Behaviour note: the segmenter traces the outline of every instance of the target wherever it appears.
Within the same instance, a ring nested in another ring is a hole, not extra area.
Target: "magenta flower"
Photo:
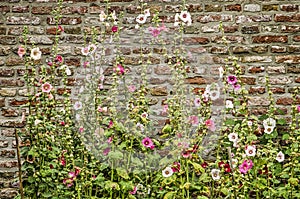
[[[103,155],[106,156],[107,156],[110,151],[110,148],[109,147],[103,150]]]
[[[189,123],[193,125],[191,126],[196,126],[200,123],[199,122],[198,116],[193,115],[189,117]]]
[[[24,47],[20,46],[18,49],[18,54],[21,59],[26,52]]]
[[[181,167],[181,164],[178,162],[174,162],[172,166],[173,173],[174,172],[179,172]]]
[[[111,143],[113,139],[112,137],[109,137],[107,141],[109,143]]]
[[[135,185],[133,191],[131,191],[128,193],[132,195],[136,194],[137,190],[137,187]]]
[[[149,137],[147,137],[143,139],[142,142],[143,146],[147,148],[154,149],[154,147],[155,147],[153,142],[152,141]]]
[[[197,107],[199,107],[201,104],[201,99],[200,98],[196,98],[194,101],[194,105]]]
[[[245,160],[239,167],[239,171],[244,174],[246,174],[248,171],[249,170],[253,167],[253,163],[252,160]]]
[[[239,90],[241,87],[241,85],[239,84],[234,84],[233,87],[235,91]]]
[[[108,128],[112,128],[113,124],[113,121],[111,119],[108,126]]]
[[[227,82],[232,85],[233,85],[237,83],[237,79],[236,76],[232,75],[230,75],[229,77],[228,75]]]
[[[45,82],[42,86],[42,92],[49,93],[51,91],[52,87],[52,85],[46,82],[46,84]]]
[[[168,111],[168,105],[164,105],[163,108],[162,114],[163,113],[167,113]]]
[[[116,26],[112,26],[112,32],[114,33],[118,31],[118,27]]]
[[[64,28],[60,25],[58,27],[58,31],[60,32],[64,32]]]
[[[298,108],[297,109],[300,114],[300,105],[296,107]]]
[[[57,55],[55,59],[56,62],[61,63],[63,62],[63,57],[61,55]]]
[[[216,129],[214,121],[211,119],[209,119],[205,121],[205,124],[208,129],[212,131],[215,131]]]
[[[191,158],[191,152],[188,150],[184,150],[182,153],[182,157],[185,158]]]
[[[153,37],[157,37],[160,33],[160,30],[157,28],[149,27],[148,29],[151,33]]]
[[[90,65],[90,62],[86,61],[83,63],[83,67],[86,68]]]
[[[71,178],[69,179],[65,179],[63,180],[63,184],[66,184],[68,186],[66,187],[71,187],[73,184],[73,179]]]
[[[119,75],[123,75],[125,72],[125,71],[124,67],[120,64],[118,64],[116,68],[113,69],[113,71]]]

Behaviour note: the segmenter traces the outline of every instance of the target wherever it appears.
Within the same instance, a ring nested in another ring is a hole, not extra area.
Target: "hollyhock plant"
[[[232,101],[230,100],[226,100],[226,102],[224,103],[226,103],[225,107],[229,109],[232,109],[234,107]]]
[[[285,155],[281,152],[283,151],[281,151],[277,154],[276,159],[278,162],[283,162],[285,158]]]
[[[253,167],[253,163],[252,160],[244,160],[244,161],[239,167],[239,171],[244,174],[245,174]]]
[[[125,72],[125,71],[124,67],[120,64],[119,64],[112,70],[119,75],[123,75]]]
[[[256,152],[256,146],[252,145],[254,146],[249,145],[251,146],[246,146],[246,147],[245,151],[246,155],[251,157],[255,156]]]
[[[172,176],[174,172],[173,173],[173,169],[169,166],[167,167],[163,170],[162,169],[162,173],[163,177],[167,178]]]
[[[234,84],[233,87],[235,91],[238,91],[241,87],[241,85],[239,84]]]
[[[300,114],[300,105],[299,106],[298,104],[297,109]]]
[[[24,47],[22,46],[21,45],[18,49],[18,54],[20,58],[21,58],[25,55],[26,51]]]
[[[82,55],[86,56],[89,55],[89,48],[87,47],[83,47],[81,50]]]
[[[94,54],[96,52],[97,48],[98,47],[94,44],[90,44],[88,47],[89,54]]]
[[[150,17],[151,13],[150,15],[150,9],[146,9],[144,10],[144,14],[146,17]]]
[[[142,142],[143,146],[147,148],[154,149],[154,147],[155,147],[153,142],[152,141],[149,137],[147,137],[143,139]]]
[[[213,179],[213,180],[218,181],[216,180],[220,180],[220,170],[218,169],[212,169],[211,171],[211,175]]]
[[[46,93],[50,93],[50,92],[52,89],[53,88],[51,84],[47,82],[43,84],[42,85],[42,92]]]
[[[41,59],[41,55],[42,53],[39,48],[40,47],[35,47],[37,48],[33,48],[31,51],[30,57],[34,60],[40,60]]]
[[[118,32],[118,26],[112,26],[112,32],[114,33]]]

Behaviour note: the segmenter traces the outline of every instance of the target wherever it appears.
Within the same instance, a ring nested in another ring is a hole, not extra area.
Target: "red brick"
[[[245,84],[251,85],[255,85],[256,83],[256,78],[252,77],[241,77],[241,81]]]
[[[253,67],[249,68],[248,72],[251,73],[255,74],[256,73],[261,73],[265,71],[265,68],[264,67],[256,66],[258,67]]]
[[[6,69],[0,68],[0,77],[10,77],[14,76],[15,73],[13,69]]]
[[[250,87],[249,92],[249,94],[261,94],[265,93],[265,89],[266,91],[265,87]]]
[[[187,83],[192,84],[199,84],[200,85],[208,83],[206,82],[208,81],[204,78],[200,76],[195,76],[197,77],[188,77],[186,80]]]
[[[4,87],[8,87],[12,86],[16,87],[17,86],[21,87],[25,85],[25,84],[24,80],[16,79],[0,79],[0,85]]]
[[[226,5],[225,8],[226,11],[235,11],[240,12],[242,8],[240,4],[234,4],[230,5]]]
[[[281,56],[275,56],[275,61],[278,63],[300,63],[300,55],[285,55]]]
[[[203,44],[208,44],[209,42],[209,38],[205,37],[185,37],[184,39],[184,43],[188,45],[192,45]]]
[[[13,6],[12,8],[12,12],[23,13],[29,12],[29,6]]]
[[[294,25],[282,25],[281,27],[281,31],[287,33],[291,33],[300,32],[300,26]]]
[[[295,80],[296,83],[300,83],[300,77],[296,77]]]
[[[64,25],[74,25],[81,24],[82,22],[82,21],[81,17],[63,17],[59,20],[59,24]],[[47,17],[47,24],[54,25],[56,24],[56,22],[54,18],[52,17]]]
[[[274,87],[270,88],[270,89],[273,94],[284,94],[285,92],[285,88],[281,87]]]
[[[280,5],[280,9],[283,11],[290,12],[298,12],[299,10],[299,5],[292,4],[288,4],[286,5]]]
[[[288,41],[288,36],[275,36],[270,35],[266,36],[255,36],[252,38],[254,43],[287,43]]]
[[[224,15],[199,15],[196,20],[198,22],[204,23],[213,22],[217,22],[221,21],[226,22],[233,21],[233,17],[232,15],[228,15],[222,14]]]
[[[285,98],[280,98],[276,100],[276,104],[279,105],[292,105],[293,103],[293,99],[292,98],[284,97]]]
[[[293,40],[297,42],[299,42],[300,40],[300,35],[297,35],[293,37]]]
[[[269,4],[267,5],[262,5],[262,11],[278,11],[279,7],[279,5],[277,4]]]
[[[62,12],[61,13],[62,15],[75,14],[84,14],[88,12],[88,7],[86,6],[70,6],[62,8]]]
[[[222,5],[216,5],[218,4],[214,5],[212,4],[208,4],[204,6],[206,7],[204,8],[206,12],[221,12],[222,10]]]
[[[19,106],[24,105],[28,103],[28,100],[26,99],[17,99],[13,98],[15,99],[10,99],[9,102],[10,106]]]
[[[300,14],[288,15],[279,14],[275,14],[274,19],[275,22],[300,22]]]
[[[0,5],[0,13],[4,13],[2,14],[9,12],[10,11],[10,7],[8,6]]]
[[[150,89],[150,92],[152,96],[166,96],[168,95],[168,91],[167,87],[154,87]]]

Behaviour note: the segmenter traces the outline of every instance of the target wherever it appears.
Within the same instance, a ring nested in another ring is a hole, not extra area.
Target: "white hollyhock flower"
[[[76,110],[80,110],[82,107],[82,103],[80,101],[76,101],[74,105],[74,109]]]
[[[223,67],[219,67],[218,69],[219,71],[219,75],[220,79],[223,78],[224,71]]]
[[[189,12],[185,11],[181,11],[180,15],[179,16],[180,19],[185,23],[191,22],[191,16]]]
[[[231,133],[228,135],[229,141],[233,142],[237,142],[238,140],[238,134],[236,133]]]
[[[231,161],[232,165],[233,166],[231,167],[236,168],[237,164],[238,164],[238,160],[236,159],[232,159],[232,163]]]
[[[255,156],[256,152],[256,147],[254,146],[246,146],[246,148],[245,152],[247,156]]]
[[[67,66],[65,70],[66,74],[66,75],[70,76],[71,75],[71,71]]]
[[[219,88],[218,84],[214,83],[210,85],[207,85],[205,92],[208,93],[209,96],[213,101],[219,98],[220,96],[220,86]]]
[[[179,25],[179,14],[177,13],[176,12],[174,25],[175,27]]]
[[[137,22],[140,24],[144,24],[146,22],[147,18],[144,14],[141,14],[137,16],[136,21]]]
[[[36,119],[34,123],[35,125],[36,126],[42,122],[41,120],[37,119]]]
[[[278,162],[283,162],[285,158],[284,153],[283,155],[282,151],[281,151],[277,154],[276,159]]]
[[[233,104],[231,100],[226,100],[226,102],[225,107],[231,109],[233,108]]]
[[[166,178],[172,176],[173,175],[173,171],[171,167],[167,167],[163,170],[162,171],[163,178],[164,177]]]
[[[38,46],[37,48],[33,48],[31,51],[30,57],[35,60],[40,60],[41,59],[41,55],[42,53],[39,48]]]
[[[268,134],[271,134],[276,126],[276,120],[272,118],[268,118],[264,120],[263,123],[264,128],[264,132]]]
[[[151,16],[150,15],[150,9],[146,9],[145,11],[144,9],[144,15],[147,17]]]
[[[101,11],[99,15],[100,21],[103,22],[104,22],[107,17],[107,16],[104,11]]]
[[[89,48],[87,47],[83,47],[81,50],[82,55],[87,56],[89,53]]]
[[[211,173],[213,180],[219,180],[220,178],[220,170],[218,169],[212,169]]]

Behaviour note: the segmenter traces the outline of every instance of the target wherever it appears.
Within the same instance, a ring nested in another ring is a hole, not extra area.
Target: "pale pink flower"
[[[162,169],[162,173],[163,177],[167,178],[173,175],[174,172],[173,171],[171,167],[170,166],[166,167],[163,171]]]
[[[181,11],[181,12],[179,16],[180,19],[185,23],[186,23],[190,24],[191,22],[191,16],[189,12],[187,11]]]
[[[84,127],[80,126],[82,127],[79,127],[79,132],[82,133],[84,132]]]
[[[211,119],[209,119],[205,121],[205,124],[208,129],[212,131],[215,131],[216,129],[214,121]]]
[[[20,46],[18,49],[18,54],[21,59],[26,52],[24,47]]]
[[[256,148],[253,144],[253,146],[249,145],[251,146],[246,146],[246,148],[245,152],[247,156],[253,156],[251,157],[255,156],[256,152]]]
[[[107,148],[103,150],[103,155],[106,156],[109,154],[110,150],[110,148]]]
[[[83,67],[86,68],[89,66],[90,66],[90,62],[86,61],[83,63]]]
[[[56,62],[61,63],[63,62],[63,57],[61,55],[57,55],[55,59]]]
[[[298,108],[297,109],[300,114],[300,105],[296,107]]]
[[[189,123],[193,125],[191,126],[196,126],[200,123],[199,122],[198,116],[193,115],[189,117]]]
[[[241,87],[241,85],[239,84],[234,84],[233,87],[235,91],[239,90]]]
[[[211,173],[213,180],[219,180],[220,178],[220,170],[218,169],[213,169],[212,168]]]
[[[58,31],[60,32],[64,32],[64,28],[60,25],[58,27]]]
[[[201,99],[200,98],[196,98],[194,101],[194,105],[197,107],[199,107],[201,104]]]
[[[160,33],[161,32],[160,29],[152,27],[149,27],[148,29],[151,33],[153,37],[157,37]]]
[[[112,137],[109,137],[107,141],[109,143],[111,143],[113,139]]]
[[[284,153],[283,155],[282,151],[281,151],[277,154],[276,159],[278,162],[283,162],[285,158]]]
[[[135,185],[133,190],[128,193],[132,195],[136,194],[137,190],[137,187]]]
[[[166,104],[167,105],[163,105],[163,109],[162,113],[167,113],[168,111],[168,105]]]
[[[90,44],[88,47],[89,54],[92,54],[96,51],[97,47],[95,44]]]
[[[80,110],[82,107],[82,103],[80,101],[76,101],[74,105],[74,109],[76,110]]]
[[[42,87],[42,92],[49,93],[51,91],[52,87],[53,86],[49,83],[47,82],[43,84]]]
[[[148,113],[145,112],[141,114],[141,117],[144,118],[148,118]]]
[[[149,17],[150,15],[150,9],[146,9],[145,11],[144,9],[144,13],[145,17]]]
[[[130,91],[131,93],[135,91],[136,89],[135,85],[132,85],[128,86],[129,93]]]
[[[140,24],[144,24],[146,22],[147,18],[144,14],[141,14],[137,16],[136,21],[137,22]]]
[[[87,56],[89,53],[89,48],[87,47],[83,47],[81,50],[82,55]]]

